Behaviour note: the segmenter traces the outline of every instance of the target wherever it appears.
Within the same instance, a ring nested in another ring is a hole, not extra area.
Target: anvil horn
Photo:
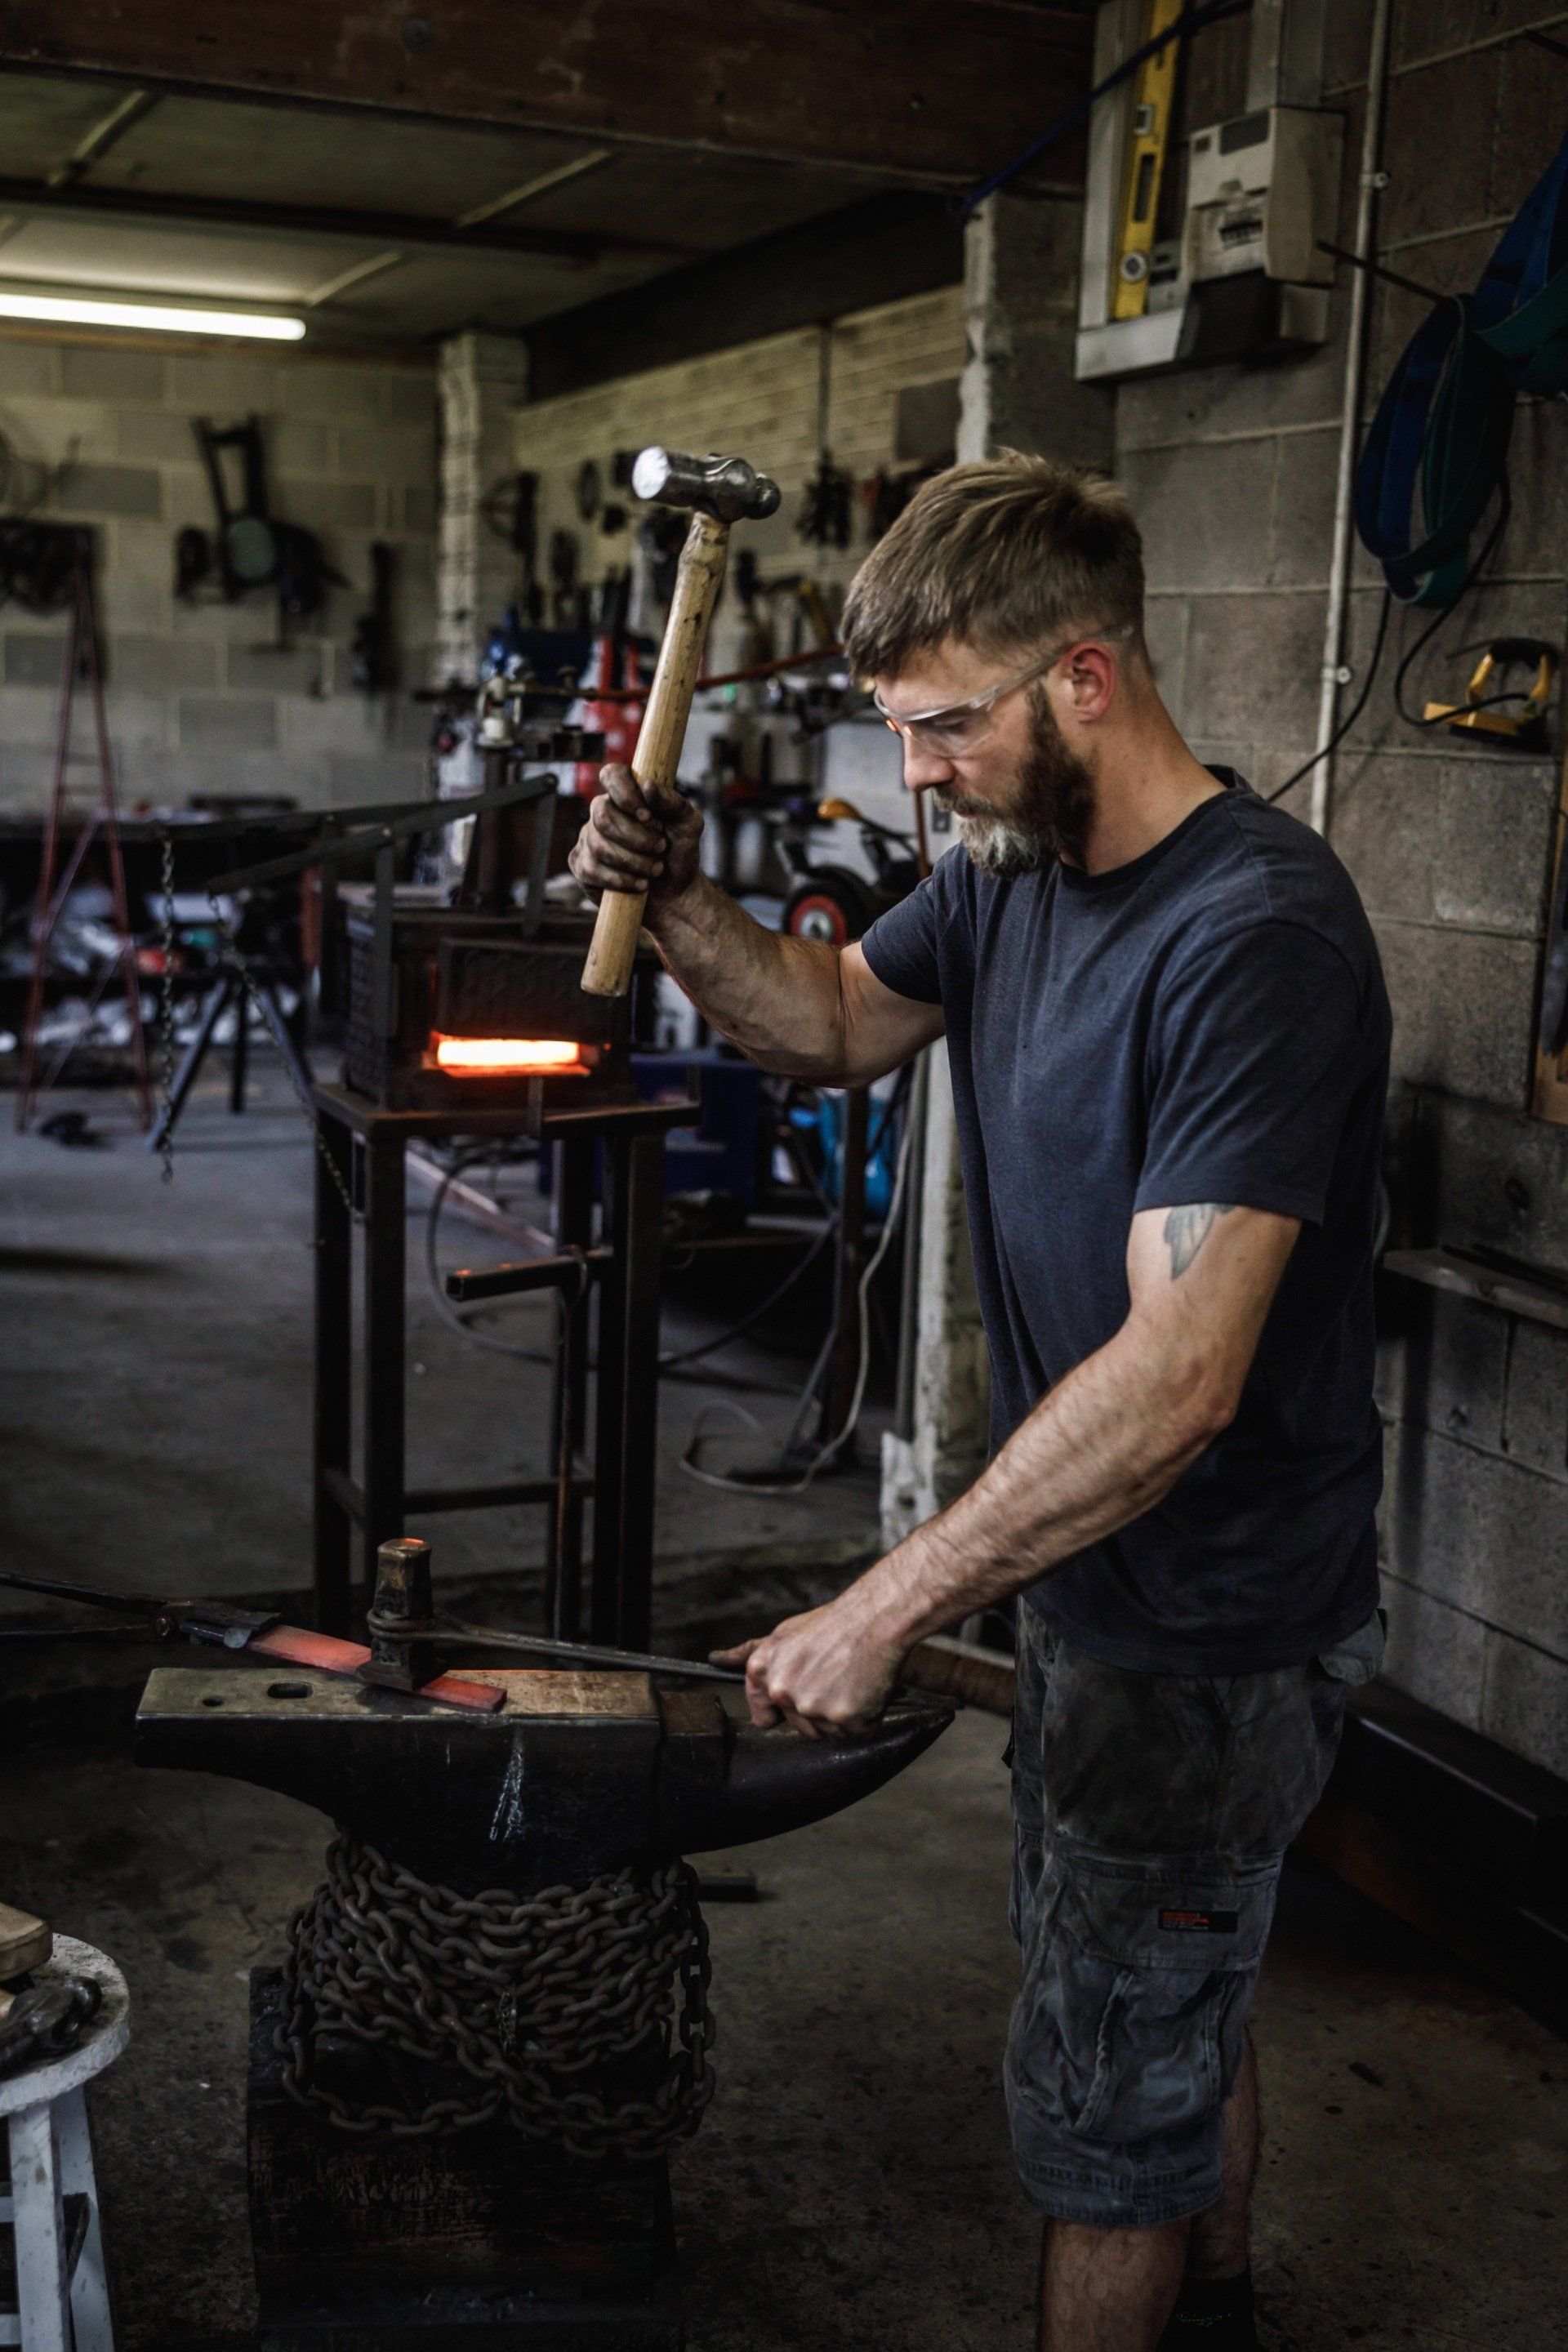
[[[929,1748],[952,1719],[953,1708],[939,1704],[896,1705],[866,1731],[840,1740],[812,1740],[785,1728],[762,1730],[727,1719],[720,1701],[709,1694],[680,1694],[662,1697],[666,1736],[659,1770],[657,1835],[659,1845],[673,1853],[706,1852],[761,1840],[817,1822],[877,1791]]]

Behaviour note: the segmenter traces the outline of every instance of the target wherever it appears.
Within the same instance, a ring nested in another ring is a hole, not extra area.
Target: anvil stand
[[[341,2133],[289,2098],[273,2038],[285,2004],[281,1969],[251,1974],[250,2060],[247,2127],[250,2217],[259,2308],[257,2352],[680,2352],[684,2342],[668,2160],[589,2162],[532,2142],[501,2121],[435,2140]]]
[[[537,1112],[462,1106],[445,1110],[384,1110],[352,1090],[325,1085],[315,1089],[321,1142],[316,1172],[315,1591],[321,1630],[346,1634],[353,1616],[353,1568],[357,1538],[364,1606],[374,1590],[377,1549],[435,1512],[536,1504],[549,1509],[546,1581],[548,1630],[568,1640],[584,1633],[583,1505],[593,1501],[593,1551],[586,1628],[593,1641],[642,1649],[650,1643],[664,1135],[692,1117],[690,1105],[643,1103]],[[405,1152],[408,1143],[452,1136],[507,1138],[527,1133],[560,1147],[554,1198],[555,1276],[561,1297],[550,1424],[549,1475],[461,1487],[411,1488],[405,1484]],[[364,1264],[360,1475],[353,1475],[353,1200],[363,1219]],[[589,1278],[599,1292],[593,1468],[586,1465]],[[589,1267],[596,1146],[601,1152],[602,1244]]]

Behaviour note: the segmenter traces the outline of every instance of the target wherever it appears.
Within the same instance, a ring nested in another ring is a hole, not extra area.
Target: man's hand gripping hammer
[[[645,500],[692,509],[692,519],[680,558],[676,586],[631,768],[640,785],[673,784],[711,616],[722,580],[730,526],[739,519],[763,519],[778,509],[780,488],[741,458],[693,457],[650,446],[640,453],[633,470],[632,488]],[[598,996],[621,997],[629,985],[645,903],[643,892],[606,890],[601,900],[581,986]]]

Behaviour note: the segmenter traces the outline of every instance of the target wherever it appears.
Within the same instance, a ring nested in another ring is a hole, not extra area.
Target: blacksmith
[[[1374,945],[1352,882],[1316,835],[1189,751],[1160,697],[1144,642],[1141,539],[1118,490],[1036,457],[954,467],[925,487],[861,568],[844,615],[847,653],[902,740],[905,783],[952,814],[959,842],[916,892],[843,951],[764,930],[699,870],[700,815],[672,793],[649,804],[626,768],[610,768],[573,863],[592,887],[648,886],[647,924],[668,969],[710,1022],[766,1069],[830,1085],[867,1084],[945,1036],[993,1376],[994,1458],[972,1488],[832,1601],[744,1647],[752,1717],[835,1737],[879,1711],[911,1644],[1007,1596],[1019,1596],[1013,1919],[1024,1962],[1004,2071],[1018,2175],[1046,2220],[1041,2331],[1047,2352],[1232,2351],[1253,2344],[1247,2213],[1258,2140],[1257,2073],[1246,2029],[1282,1861],[1333,1759],[1347,1687],[1374,1673],[1380,1651],[1373,1526],[1382,1456],[1373,1391],[1372,1268],[1390,1017]]]

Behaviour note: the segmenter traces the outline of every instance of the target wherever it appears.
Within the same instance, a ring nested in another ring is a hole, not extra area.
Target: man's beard
[[[1039,870],[1064,854],[1079,863],[1094,806],[1094,782],[1089,769],[1068,747],[1043,695],[1031,696],[1033,723],[1030,746],[1020,763],[1011,808],[1004,814],[937,786],[931,793],[936,805],[955,816],[963,845],[976,867],[989,874],[1008,877]]]

